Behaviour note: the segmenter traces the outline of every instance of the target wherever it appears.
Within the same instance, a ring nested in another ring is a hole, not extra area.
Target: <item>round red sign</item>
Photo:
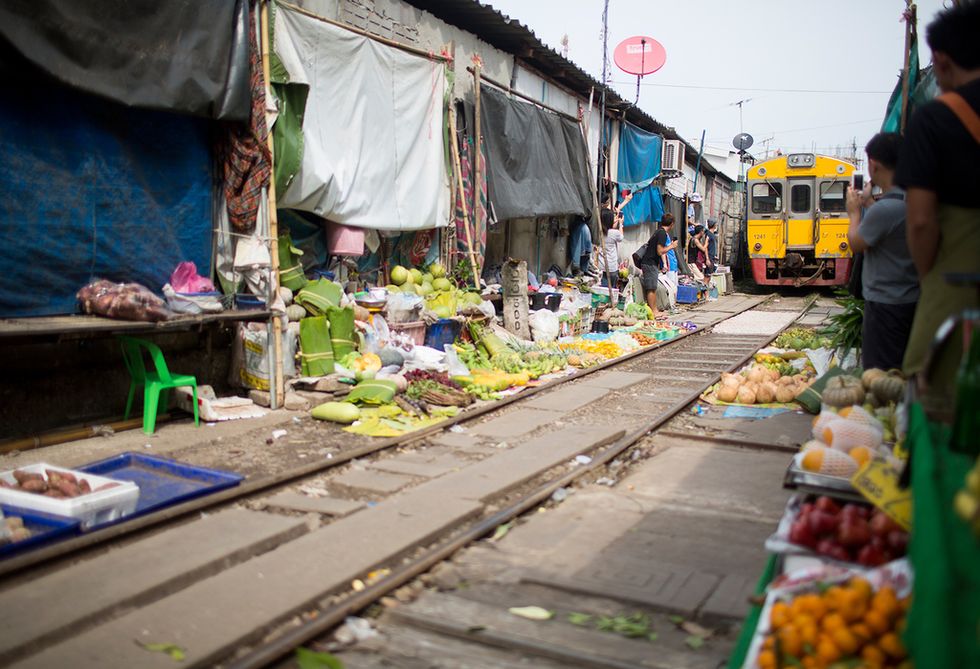
[[[666,52],[664,47],[657,41],[650,37],[642,36],[635,36],[622,41],[616,48],[613,55],[615,64],[627,74],[642,75],[650,74],[662,68],[666,60]]]

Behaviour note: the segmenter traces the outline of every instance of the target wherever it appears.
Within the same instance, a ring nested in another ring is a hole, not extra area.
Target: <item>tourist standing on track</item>
[[[921,282],[921,297],[914,320],[904,363],[906,373],[917,373],[923,370],[935,332],[947,317],[978,306],[977,288],[970,286],[953,286],[944,279],[948,273],[980,273],[980,94],[980,2],[961,4],[941,12],[927,28],[927,41],[933,53],[933,71],[943,95],[919,108],[910,120],[894,181],[906,189],[908,245]],[[928,406],[949,408],[953,395],[955,374],[962,355],[962,330],[957,328],[942,351],[931,361]]]
[[[919,282],[906,240],[906,208],[904,191],[892,184],[903,138],[898,133],[878,133],[868,142],[866,149],[870,181],[861,192],[849,187],[847,194],[847,210],[849,218],[848,241],[853,251],[864,253],[861,280],[865,303],[862,339],[862,364],[864,368],[892,369],[901,367],[919,296]],[[876,203],[871,196],[871,185],[878,186],[884,193]],[[862,207],[867,207],[865,214],[861,216]]]
[[[603,209],[600,213],[600,220],[603,232],[602,262],[600,264],[603,270],[602,279],[602,285],[607,285],[606,278],[606,271],[614,277],[618,277],[619,263],[619,245],[624,239],[622,228],[623,219],[621,214],[610,209]]]
[[[672,240],[668,231],[674,223],[674,217],[669,213],[665,213],[658,225],[660,226],[655,234],[654,241],[659,258],[660,268],[660,280],[664,282],[669,295],[671,309],[675,306],[678,281],[678,264],[675,250],[678,246],[677,240]]]

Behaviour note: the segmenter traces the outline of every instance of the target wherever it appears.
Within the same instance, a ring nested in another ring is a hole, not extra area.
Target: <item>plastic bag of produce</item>
[[[119,284],[106,280],[98,279],[81,288],[76,295],[83,313],[127,320],[144,321],[152,322],[166,320],[173,315],[162,299],[140,284],[133,283]]]
[[[547,309],[542,309],[532,312],[529,318],[529,322],[533,339],[536,342],[550,342],[555,340],[558,336],[560,325],[558,314]]]

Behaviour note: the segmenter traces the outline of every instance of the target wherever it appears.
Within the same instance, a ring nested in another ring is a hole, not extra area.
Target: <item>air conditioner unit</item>
[[[669,176],[677,176],[682,174],[685,156],[685,144],[679,140],[665,140],[663,144],[661,171]]]

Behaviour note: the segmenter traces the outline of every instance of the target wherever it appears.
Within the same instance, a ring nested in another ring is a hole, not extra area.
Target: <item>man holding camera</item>
[[[893,183],[902,142],[901,136],[896,133],[878,133],[866,145],[870,183],[862,188],[848,188],[847,210],[849,218],[848,241],[853,251],[864,254],[861,282],[865,303],[863,329],[862,362],[864,369],[877,368],[886,369],[901,368],[919,297],[918,279],[906,239],[906,208],[904,192]],[[879,187],[884,193],[876,203],[871,196],[871,185]],[[862,219],[861,207],[868,207]]]

